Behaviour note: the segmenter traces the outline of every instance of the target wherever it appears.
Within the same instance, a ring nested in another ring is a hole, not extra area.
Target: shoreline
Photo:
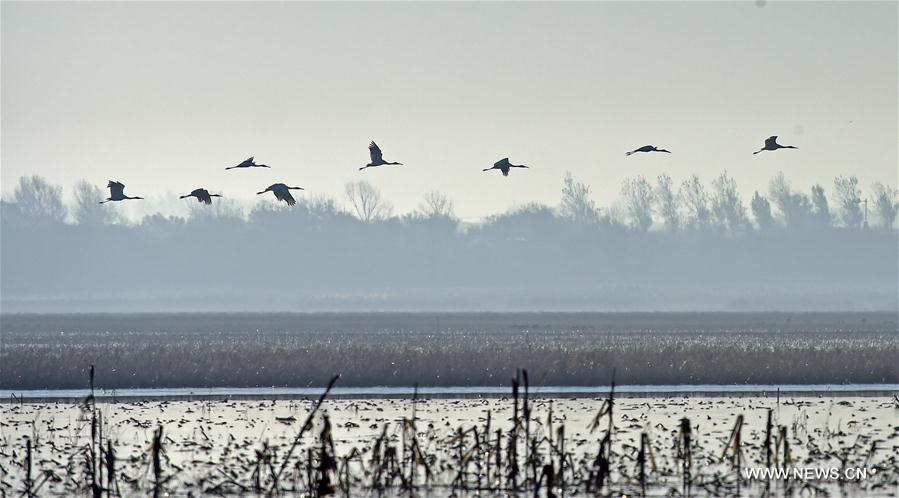
[[[825,385],[624,385],[615,387],[615,396],[622,398],[698,397],[702,398],[783,397],[886,397],[899,393],[899,384],[865,384]],[[144,401],[288,400],[315,399],[323,392],[323,388],[293,388],[272,387],[268,388],[168,388],[94,389],[94,396],[99,400],[119,402]],[[333,389],[328,397],[333,399],[408,399],[414,396],[421,400],[434,399],[500,399],[512,396],[509,387],[398,387],[376,386],[372,387],[346,387]],[[88,389],[11,390],[0,389],[0,404],[78,401],[92,392]],[[530,388],[530,395],[534,398],[574,399],[604,397],[610,393],[609,387],[573,386],[539,386]]]

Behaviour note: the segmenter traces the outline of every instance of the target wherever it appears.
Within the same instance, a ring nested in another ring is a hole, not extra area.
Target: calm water
[[[80,336],[119,334],[132,335],[160,334],[164,335],[221,333],[244,334],[249,332],[303,334],[327,334],[331,333],[375,335],[439,333],[444,334],[503,334],[579,331],[613,333],[623,331],[641,333],[751,332],[872,331],[879,330],[897,332],[897,314],[892,312],[842,312],[826,313],[762,312],[740,313],[701,312],[689,313],[552,313],[544,312],[522,313],[220,313],[48,314],[0,314],[0,330],[6,338],[50,336],[57,339],[71,333]]]
[[[899,392],[899,384],[789,385],[630,385],[616,386],[616,396],[662,396],[672,394],[703,396],[752,395],[764,395],[769,396],[786,395],[881,395]],[[124,399],[271,399],[312,398],[322,395],[323,388],[271,388],[179,388],[119,389],[115,390],[97,389],[94,393],[97,398]],[[331,391],[330,398],[408,398],[416,395],[427,398],[446,398],[501,397],[510,395],[509,388],[491,387],[393,387],[375,386],[377,387],[336,388]],[[90,394],[90,389],[60,389],[56,390],[0,390],[0,401],[22,399],[62,400],[83,398]],[[531,389],[531,393],[538,396],[579,397],[597,395],[606,395],[611,391],[608,386],[597,387],[579,386],[539,386]]]

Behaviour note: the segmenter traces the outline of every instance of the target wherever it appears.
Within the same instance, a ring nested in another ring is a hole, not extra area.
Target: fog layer
[[[841,177],[808,190],[795,188],[780,174],[771,180],[768,192],[757,192],[750,201],[740,198],[733,180],[725,172],[707,186],[694,177],[676,186],[664,175],[651,181],[639,176],[624,181],[620,198],[599,209],[591,198],[591,187],[566,176],[557,207],[531,204],[472,223],[462,223],[454,216],[453,202],[438,192],[428,194],[417,211],[399,216],[369,183],[348,184],[346,200],[303,195],[292,208],[268,199],[249,209],[216,197],[213,206],[175,199],[190,206],[188,216],[149,216],[131,223],[118,214],[125,202],[96,204],[107,195],[94,185],[78,184],[73,206],[62,203],[62,190],[38,177],[22,178],[13,195],[2,203],[2,311],[7,312],[97,311],[558,310],[896,310],[897,294],[896,188],[876,183],[863,192],[856,177]]]

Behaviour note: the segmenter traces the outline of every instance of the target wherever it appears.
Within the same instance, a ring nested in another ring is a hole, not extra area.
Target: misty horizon
[[[766,191],[744,200],[734,180],[725,172],[706,185],[694,177],[677,186],[666,174],[651,181],[641,176],[625,180],[613,209],[597,206],[590,186],[566,175],[554,206],[530,203],[471,224],[458,220],[452,200],[434,190],[414,213],[397,216],[379,190],[369,183],[353,183],[342,204],[330,198],[300,196],[296,207],[265,201],[246,211],[217,198],[208,206],[190,198],[176,201],[189,207],[187,217],[151,215],[130,223],[113,206],[97,204],[100,188],[83,182],[76,188],[74,206],[63,203],[61,189],[38,177],[22,178],[11,199],[2,201],[2,304],[4,312],[137,311],[605,311],[896,310],[897,289],[896,187],[874,183],[866,210],[857,178],[839,176],[827,187],[817,184],[803,193],[781,174],[773,176]]]

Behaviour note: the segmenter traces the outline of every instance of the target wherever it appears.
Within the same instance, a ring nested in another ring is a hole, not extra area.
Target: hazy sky
[[[348,180],[369,179],[403,212],[415,208],[426,191],[438,189],[451,196],[461,217],[476,218],[528,202],[557,203],[565,170],[591,184],[600,206],[618,197],[623,177],[642,174],[651,179],[665,171],[678,182],[694,172],[708,182],[726,167],[747,197],[781,169],[803,191],[816,181],[830,190],[834,175],[856,174],[866,190],[872,181],[897,182],[897,2],[376,3],[20,3],[3,1],[2,8],[2,192],[9,193],[20,175],[39,174],[69,189],[81,177],[103,187],[108,178],[123,181],[129,193],[158,199],[202,186],[234,198],[256,201],[255,192],[276,181],[305,186],[309,192],[341,197]],[[374,138],[387,158],[407,165],[358,171],[368,160],[367,143]],[[480,171],[503,157],[532,166],[508,176]],[[800,149],[751,155],[770,134]],[[625,151],[648,143],[673,150],[673,154],[623,156]],[[274,168],[223,171],[251,155]]]

